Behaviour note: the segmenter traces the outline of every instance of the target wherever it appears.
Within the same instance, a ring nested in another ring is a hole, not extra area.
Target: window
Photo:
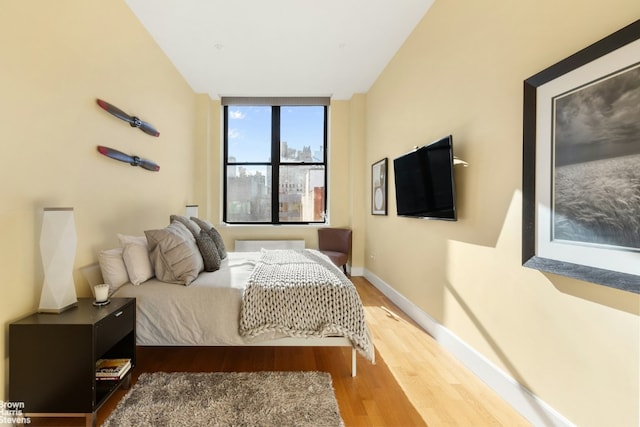
[[[325,223],[327,194],[326,188],[327,180],[327,98],[284,99],[264,98],[223,98],[224,114],[224,188],[223,220],[228,223],[241,224],[296,224]]]

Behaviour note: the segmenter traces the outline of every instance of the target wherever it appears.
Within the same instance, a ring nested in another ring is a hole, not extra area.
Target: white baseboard
[[[461,339],[377,276],[364,268],[363,276],[404,312],[423,328],[428,333],[445,349],[498,394],[503,399],[531,423],[535,426],[554,427],[574,427],[572,423],[545,402],[532,393],[522,385]]]
[[[364,268],[362,267],[351,267],[351,265],[348,265],[348,271],[351,276],[363,276],[364,274]]]

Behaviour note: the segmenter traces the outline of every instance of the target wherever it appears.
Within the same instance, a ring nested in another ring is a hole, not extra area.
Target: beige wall
[[[389,168],[389,217],[365,216],[365,268],[386,282],[573,422],[582,426],[635,426],[639,425],[640,296],[521,267],[521,214],[522,102],[523,80],[640,17],[640,4],[637,0],[589,1],[534,1],[488,0],[480,2],[453,1],[437,1],[366,95],[366,161],[368,165],[384,157],[391,159],[415,147],[453,133],[456,155],[470,163],[469,168],[455,168],[460,218],[456,223],[399,218],[395,214],[393,167]]]
[[[0,342],[0,384],[0,400],[4,399],[7,385],[7,323],[36,310],[43,278],[38,242],[43,206],[73,206],[78,237],[75,276],[78,295],[87,296],[90,291],[77,269],[96,261],[98,250],[117,246],[116,232],[142,234],[144,229],[165,226],[170,212],[183,212],[185,203],[193,196],[194,126],[196,96],[122,1],[74,0],[53,1],[3,1],[0,7],[0,145],[0,222],[4,225],[0,245],[0,320],[3,325]],[[97,96],[128,112],[138,115],[158,128],[161,137],[155,139],[111,116],[95,104]],[[103,145],[153,160],[161,166],[160,172],[154,173],[106,158],[96,151],[96,145]]]
[[[366,96],[362,94],[355,94],[350,101],[350,127],[350,139],[349,143],[350,153],[349,176],[345,178],[343,174],[341,179],[348,180],[350,189],[350,203],[349,208],[351,215],[351,227],[353,231],[353,242],[351,258],[351,263],[357,269],[353,270],[354,274],[364,266],[365,219],[369,214],[371,210],[368,204],[367,196],[370,190],[371,174],[368,163],[364,162],[366,137],[365,132],[366,126],[365,122],[366,114]]]

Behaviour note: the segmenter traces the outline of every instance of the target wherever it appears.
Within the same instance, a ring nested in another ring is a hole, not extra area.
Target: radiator
[[[260,251],[262,248],[267,249],[305,249],[305,240],[235,240],[235,252],[251,252]]]

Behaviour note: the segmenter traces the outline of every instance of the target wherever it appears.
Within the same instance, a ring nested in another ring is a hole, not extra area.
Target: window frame
[[[233,225],[328,225],[328,122],[329,112],[328,98],[222,98],[223,112],[223,174],[222,205],[223,209],[222,216],[223,223]],[[301,166],[308,167],[319,166],[324,168],[324,195],[323,218],[319,221],[280,221],[280,173],[281,167],[289,167]],[[271,106],[271,162],[229,162],[229,107],[236,106]],[[280,138],[281,122],[281,108],[300,106],[312,106],[323,107],[324,122],[323,127],[323,157],[322,162],[295,162],[281,160],[281,142]],[[228,209],[228,170],[229,166],[264,166],[271,171],[271,216],[270,221],[230,221]]]

